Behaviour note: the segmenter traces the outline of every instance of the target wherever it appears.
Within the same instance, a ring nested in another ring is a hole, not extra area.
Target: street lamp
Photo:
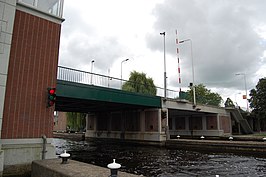
[[[247,96],[247,91],[246,78],[246,74],[244,73],[236,73],[238,74],[234,74],[238,76],[243,75],[245,87],[245,91],[246,97],[245,96],[247,107],[247,112],[249,112],[249,108]]]
[[[122,64],[130,59],[124,59],[126,60],[122,60],[121,63],[121,90],[122,88]]]
[[[110,72],[110,67],[108,70],[108,89],[110,84],[109,83],[110,79],[111,81]]]
[[[192,83],[193,97],[193,105],[195,108],[196,104],[196,100],[195,87],[194,82],[195,84],[195,80],[194,77],[195,79],[194,74],[194,64],[193,55],[193,51],[192,40],[190,39],[185,39],[187,40],[183,40],[179,41],[179,43],[183,43],[187,41],[189,41],[191,46],[191,53],[192,67]]]
[[[92,71],[93,73],[93,63],[96,61],[92,60],[91,63],[91,83],[92,85],[92,80],[93,76]]]
[[[167,82],[166,67],[166,57],[165,42],[165,34],[166,34],[165,32],[161,32],[160,35],[163,35],[164,45],[164,100],[166,100],[167,96]],[[167,115],[166,124],[165,130],[166,134],[166,138],[167,140],[170,139],[169,128],[168,116]]]
[[[166,99],[167,83],[166,78],[167,80],[166,71],[166,58],[165,43],[165,32],[161,32],[160,35],[163,35],[164,41],[164,98]]]

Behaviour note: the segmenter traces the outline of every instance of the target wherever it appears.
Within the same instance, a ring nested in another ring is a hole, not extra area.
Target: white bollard
[[[64,149],[64,153],[60,154],[60,156],[62,159],[62,164],[67,164],[68,162],[66,161],[70,158],[70,154],[65,152],[67,151],[65,150]]]
[[[111,171],[111,175],[108,177],[117,177],[118,173],[118,169],[121,168],[121,165],[115,162],[115,159],[113,159],[113,163],[108,164],[107,166]]]

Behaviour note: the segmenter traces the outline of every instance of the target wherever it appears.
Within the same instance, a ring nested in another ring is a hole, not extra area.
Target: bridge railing
[[[61,66],[58,66],[58,70],[57,79],[60,80],[68,81],[72,82],[85,84],[98,86],[116,89],[121,89],[122,84],[123,84],[128,81],[129,82],[128,80],[122,80],[118,78],[113,77],[94,73],[89,72]],[[179,97],[179,91],[178,91],[167,89],[167,97],[170,98],[175,98]],[[156,95],[159,96],[163,97],[164,95],[164,89],[160,87],[156,87],[157,91]]]

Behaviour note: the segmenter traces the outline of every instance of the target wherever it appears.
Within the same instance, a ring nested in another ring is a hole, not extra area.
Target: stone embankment
[[[60,159],[49,159],[47,160],[43,160],[33,161],[32,164],[32,170],[31,177],[107,177],[111,174],[109,169],[89,164],[76,161],[72,160],[68,160],[68,164],[61,164],[62,160]],[[118,176],[123,177],[140,177],[137,175],[131,174],[119,171],[118,172]]]

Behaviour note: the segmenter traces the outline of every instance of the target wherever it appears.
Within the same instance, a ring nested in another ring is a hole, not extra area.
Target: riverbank
[[[80,162],[73,160],[68,160],[68,163],[64,164],[60,163],[63,161],[60,159],[49,159],[47,160],[43,160],[33,161],[32,166],[32,170],[31,177],[51,177],[49,176],[58,177],[72,177],[70,176],[79,177],[97,177],[95,176],[102,177],[106,177],[111,175],[110,170],[106,168],[101,167],[90,164]],[[118,171],[118,176],[129,177],[138,177],[139,175],[130,174],[125,172]]]

